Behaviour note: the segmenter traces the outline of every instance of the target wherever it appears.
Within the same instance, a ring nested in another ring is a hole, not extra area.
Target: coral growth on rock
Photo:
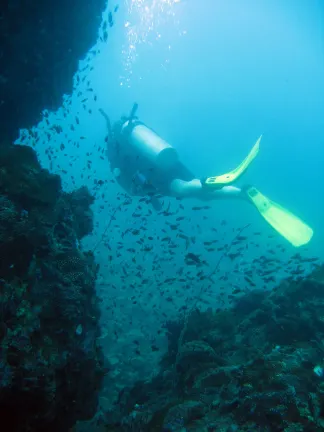
[[[107,431],[195,431],[199,432],[264,431],[322,431],[324,427],[324,383],[323,379],[324,345],[324,267],[319,267],[307,278],[297,281],[287,280],[270,293],[263,291],[250,292],[240,299],[231,309],[215,312],[209,310],[205,312],[193,311],[178,322],[167,322],[169,349],[162,361],[160,374],[149,382],[139,382],[132,388],[122,392],[113,412],[107,413]]]
[[[11,426],[10,430],[21,431],[67,431],[78,420],[89,419],[95,414],[97,407],[97,392],[101,385],[104,372],[103,356],[97,341],[99,334],[99,305],[95,290],[95,281],[98,270],[92,252],[83,252],[79,243],[82,237],[90,233],[92,229],[92,213],[89,207],[93,200],[86,188],[82,188],[70,194],[62,192],[60,178],[41,168],[34,151],[26,146],[0,146],[0,344],[0,414],[2,423]]]

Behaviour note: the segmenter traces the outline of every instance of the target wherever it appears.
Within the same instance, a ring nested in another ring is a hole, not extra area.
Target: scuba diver
[[[177,151],[152,130],[139,120],[136,113],[139,106],[135,103],[129,116],[124,116],[112,126],[106,113],[101,109],[99,110],[106,120],[108,130],[107,143],[107,154],[111,170],[117,182],[130,196],[148,196],[151,203],[156,210],[161,210],[158,196],[166,196],[180,198],[195,198],[205,201],[226,198],[233,198],[242,199],[253,204],[260,214],[274,229],[294,246],[299,247],[309,242],[313,234],[313,230],[299,218],[265,196],[253,186],[247,186],[240,188],[233,185],[246,171],[259,152],[259,147],[262,135],[259,137],[249,154],[234,170],[226,174],[198,179],[179,159]]]

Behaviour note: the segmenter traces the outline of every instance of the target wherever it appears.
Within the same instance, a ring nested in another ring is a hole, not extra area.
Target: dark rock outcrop
[[[102,352],[98,344],[99,328],[99,303],[95,289],[95,281],[98,270],[92,252],[83,252],[79,241],[92,230],[92,213],[90,207],[93,199],[85,187],[70,194],[62,192],[60,178],[41,168],[34,151],[28,146],[0,146],[0,346],[0,415],[2,423],[8,431],[67,431],[79,420],[90,419],[96,413],[98,393],[105,371]]]
[[[17,136],[19,128],[29,128],[39,120],[43,109],[57,109],[61,103],[63,94],[72,92],[72,78],[77,69],[78,62],[95,43],[101,18],[106,2],[105,0],[55,0],[3,0],[0,6],[0,57],[1,61],[0,72],[0,125],[1,143],[12,142]]]

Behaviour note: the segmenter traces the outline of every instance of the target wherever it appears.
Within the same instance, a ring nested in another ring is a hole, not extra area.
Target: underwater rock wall
[[[195,310],[179,321],[167,323],[169,345],[168,352],[162,360],[160,373],[151,381],[137,383],[133,388],[122,391],[114,410],[107,414],[107,431],[176,431],[223,432],[324,431],[324,267],[319,267],[309,277],[283,281],[273,292],[253,291],[242,297],[231,309],[215,312],[209,310],[203,313]]]
[[[67,431],[79,420],[89,419],[96,413],[98,394],[105,371],[103,355],[97,339],[100,334],[98,322],[100,313],[99,302],[95,289],[95,281],[98,269],[92,251],[84,252],[79,241],[93,230],[93,217],[90,206],[94,200],[85,187],[68,194],[62,192],[60,178],[41,168],[33,149],[25,146],[0,146],[0,370],[0,412],[1,422],[8,431]]]
[[[1,63],[0,70],[0,87],[1,101],[0,105],[1,143],[10,142],[17,138],[19,128],[29,128],[39,120],[43,109],[55,110],[60,106],[64,93],[72,93],[72,78],[77,69],[78,62],[95,43],[102,13],[106,4],[106,0],[55,0],[7,0],[0,3],[0,35],[1,39],[0,50]]]

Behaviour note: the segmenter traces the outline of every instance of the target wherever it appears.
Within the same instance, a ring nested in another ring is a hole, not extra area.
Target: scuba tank
[[[172,168],[179,160],[177,152],[172,146],[156,134],[153,130],[149,128],[143,123],[134,119],[136,119],[135,115],[138,105],[134,104],[131,114],[122,125],[120,131],[120,136],[123,140],[125,145],[123,150],[127,149],[127,143],[130,147],[131,152],[143,157],[153,165],[164,171]]]

